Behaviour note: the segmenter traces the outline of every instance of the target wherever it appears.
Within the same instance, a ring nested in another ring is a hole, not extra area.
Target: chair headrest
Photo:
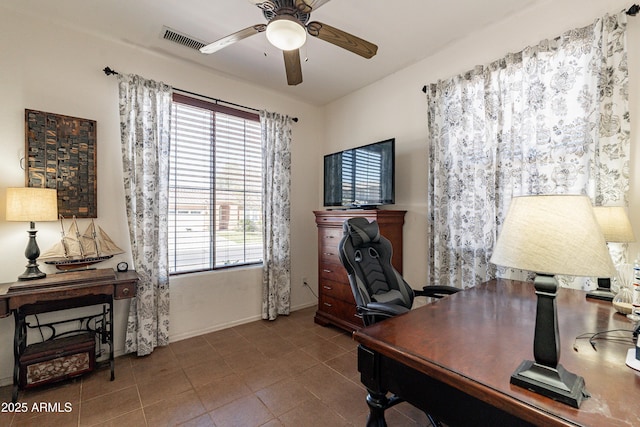
[[[354,248],[363,244],[371,242],[378,242],[380,239],[380,234],[378,225],[376,221],[369,222],[366,218],[358,217],[347,219],[343,224],[343,233],[349,237]]]

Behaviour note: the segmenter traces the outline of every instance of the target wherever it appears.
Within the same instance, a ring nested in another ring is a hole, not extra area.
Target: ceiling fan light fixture
[[[268,25],[266,31],[266,36],[271,44],[280,49],[286,51],[298,49],[306,42],[306,32],[304,26],[297,20],[295,18],[288,15],[281,15],[274,18]]]

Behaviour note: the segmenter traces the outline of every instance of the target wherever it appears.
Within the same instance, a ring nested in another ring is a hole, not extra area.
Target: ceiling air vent
[[[164,26],[162,30],[162,38],[187,47],[196,50],[198,50],[207,44],[203,42],[183,33],[177,31],[168,27]]]

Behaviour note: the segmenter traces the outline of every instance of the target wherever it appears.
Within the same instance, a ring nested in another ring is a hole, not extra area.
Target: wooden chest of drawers
[[[332,324],[348,331],[356,330],[363,326],[362,320],[357,316],[355,301],[352,294],[347,274],[340,261],[338,253],[338,246],[343,234],[342,227],[345,220],[354,217],[364,217],[371,221],[376,220],[379,225],[381,234],[391,241],[393,248],[392,264],[402,274],[402,229],[406,211],[390,210],[335,210],[333,211],[314,211],[318,232],[318,309],[315,316],[315,322],[322,325]]]

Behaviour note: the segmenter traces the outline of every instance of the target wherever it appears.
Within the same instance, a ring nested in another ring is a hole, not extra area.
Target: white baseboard
[[[171,333],[169,339],[170,343],[175,342],[194,337],[222,330],[252,322],[262,319],[261,315],[251,316],[251,317],[221,324],[219,324],[209,328],[195,330],[173,335]],[[317,302],[314,302],[292,307],[290,312],[292,312],[311,307],[317,305]]]

